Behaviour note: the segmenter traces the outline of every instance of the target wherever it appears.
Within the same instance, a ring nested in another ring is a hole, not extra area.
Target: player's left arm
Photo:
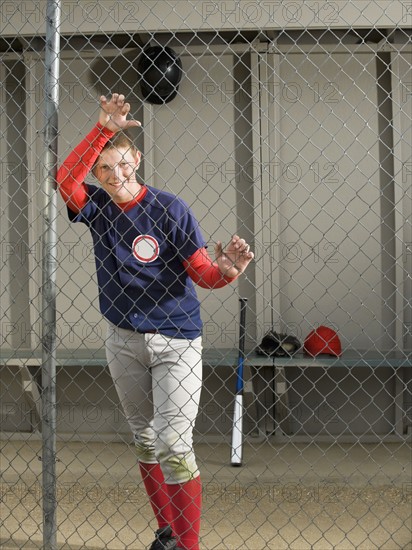
[[[220,288],[225,286],[236,279],[238,277],[231,278],[223,276],[219,269],[217,263],[213,262],[206,248],[200,248],[191,256],[183,262],[186,271],[192,280],[198,285],[203,288],[212,289]]]
[[[224,250],[220,242],[216,243],[215,250],[216,260],[213,262],[206,249],[202,248],[198,250],[189,258],[183,263],[186,271],[194,282],[203,288],[214,289],[221,288],[234,281],[246,268],[254,256],[246,242],[235,235]]]

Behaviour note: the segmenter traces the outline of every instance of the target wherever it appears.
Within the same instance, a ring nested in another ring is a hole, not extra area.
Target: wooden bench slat
[[[275,358],[259,355],[252,351],[246,352],[245,364],[251,366],[300,367],[335,367],[342,368],[365,367],[390,367],[394,368],[403,367],[412,367],[412,354],[392,351],[387,352],[354,350],[347,350],[341,357],[319,356],[314,358],[300,354],[290,358]],[[64,349],[58,349],[56,357],[56,365],[64,367],[74,367],[95,366],[106,367],[107,363],[104,348],[87,350],[81,349],[74,350]],[[41,364],[41,351],[17,350],[4,350],[0,350],[0,365],[9,365],[18,364],[28,366],[36,366]],[[206,365],[217,367],[222,366],[236,366],[238,353],[236,349],[230,348],[204,348],[203,353],[203,359]]]

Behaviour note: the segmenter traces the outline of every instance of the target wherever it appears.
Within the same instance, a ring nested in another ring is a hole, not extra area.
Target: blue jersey
[[[87,184],[89,200],[79,214],[68,209],[70,221],[85,223],[90,229],[93,240],[99,290],[100,311],[112,323],[120,327],[144,333],[156,331],[171,337],[193,339],[201,334],[200,304],[192,281],[186,272],[182,263],[200,248],[205,247],[205,243],[197,222],[186,203],[172,194],[147,186],[147,191],[143,198],[128,210],[121,210],[103,189]]]

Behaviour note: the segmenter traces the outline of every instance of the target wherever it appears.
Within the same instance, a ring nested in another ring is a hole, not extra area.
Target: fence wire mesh
[[[202,317],[203,361],[202,391],[194,431],[194,447],[203,487],[200,544],[188,542],[176,517],[177,548],[192,549],[411,549],[412,317],[412,92],[411,1],[390,1],[115,1],[61,0],[59,65],[58,160],[59,167],[99,120],[101,95],[124,94],[131,107],[129,117],[143,123],[129,132],[142,155],[137,180],[149,193],[166,192],[183,200],[199,224],[211,257],[218,240],[226,247],[235,233],[245,239],[255,256],[242,275],[223,288],[196,287]],[[174,256],[158,267],[158,251],[152,242],[161,221],[142,226],[141,201],[120,213],[103,192],[83,205],[102,225],[70,223],[60,194],[55,225],[57,246],[47,241],[44,192],[46,96],[46,2],[1,1],[0,73],[1,163],[1,372],[2,510],[1,548],[149,549],[158,526],[137,465],[141,440],[129,424],[152,399],[159,418],[158,366],[150,366],[154,387],[145,389],[143,376],[132,384],[130,353],[137,353],[123,332],[112,335],[110,369],[106,358],[107,326],[101,307],[111,322],[150,341],[156,329],[170,337],[183,296],[167,287],[153,307],[153,292],[139,277],[148,270],[157,295],[171,264],[185,277]],[[44,369],[44,292],[56,290],[55,414],[57,543],[44,541]],[[239,338],[239,297],[247,297],[242,466],[234,469],[230,463]],[[193,361],[173,391],[184,389],[191,398],[173,400],[169,426],[157,426],[158,442],[179,416],[189,433],[195,419],[184,417],[197,396]],[[262,355],[255,351],[269,331],[298,339],[297,349],[274,345]],[[66,165],[83,171],[89,185],[107,184],[84,156]],[[186,233],[179,250],[180,266],[201,245],[195,237]],[[128,377],[127,389],[140,399],[121,403],[116,368]],[[112,175],[131,158],[99,155]],[[58,265],[49,282],[44,280],[44,258],[51,252]],[[181,468],[191,451],[182,432],[176,432],[186,454],[177,454]],[[112,304],[99,303],[98,287],[109,287]],[[320,326],[334,331],[325,353]],[[190,217],[172,202],[166,215]],[[187,522],[198,516],[181,505],[178,511]],[[110,231],[120,239],[111,250],[106,249]],[[126,306],[120,299],[134,284],[134,293]],[[123,259],[118,250],[129,243],[131,250]],[[173,470],[168,481],[184,485]],[[187,330],[177,339],[194,343]],[[148,58],[148,48],[155,48],[158,57]],[[152,312],[163,309],[154,326]]]

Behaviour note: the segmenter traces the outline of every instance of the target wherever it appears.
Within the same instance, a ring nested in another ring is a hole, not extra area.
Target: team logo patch
[[[156,239],[149,235],[140,235],[133,240],[132,248],[133,254],[137,260],[144,263],[148,263],[152,262],[158,258],[159,254],[159,245]]]

